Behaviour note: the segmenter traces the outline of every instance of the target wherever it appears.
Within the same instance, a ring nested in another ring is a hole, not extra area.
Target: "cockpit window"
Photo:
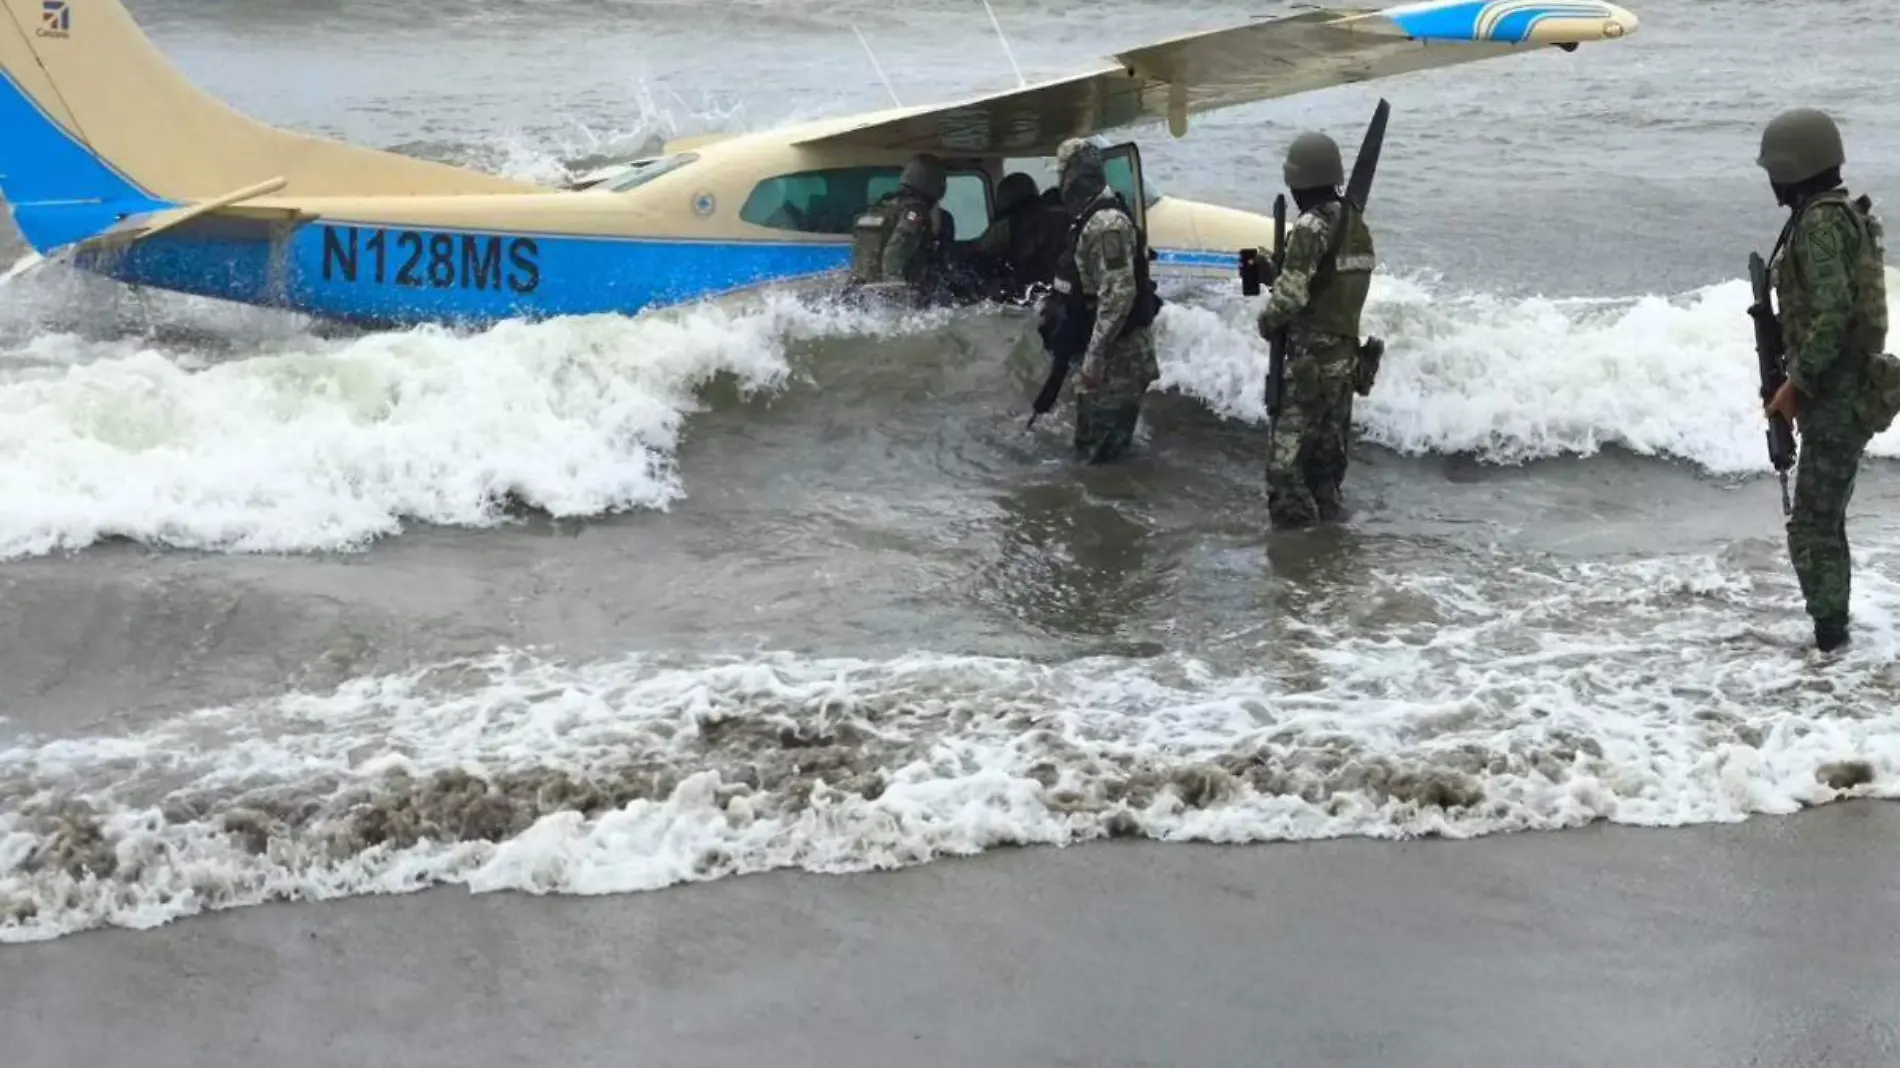
[[[1056,184],[1058,176],[1053,156],[1033,158],[1013,158],[1004,160],[1004,172],[1021,171],[1030,175],[1037,180],[1039,189],[1046,191]],[[1143,172],[1143,197],[1146,207],[1152,208],[1164,195],[1150,173]],[[1087,139],[1100,148],[1108,148],[1113,145],[1105,135],[1095,134]]]
[[[626,172],[603,183],[600,188],[614,192],[623,192],[635,188],[660,176],[699,160],[699,155],[690,152],[631,161]]]
[[[849,235],[858,217],[883,197],[898,190],[902,167],[893,166],[869,166],[797,172],[768,179],[756,185],[740,211],[740,218],[755,225],[811,233]],[[968,240],[985,231],[991,220],[991,191],[986,177],[980,172],[952,170],[948,175],[947,188],[940,207],[953,221],[955,240]]]

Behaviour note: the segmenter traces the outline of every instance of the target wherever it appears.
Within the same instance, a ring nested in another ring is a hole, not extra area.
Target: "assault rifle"
[[[1747,310],[1753,320],[1763,403],[1767,404],[1786,381],[1785,354],[1781,332],[1771,301],[1770,284],[1766,264],[1758,252],[1751,252],[1749,267],[1755,303]],[[1779,414],[1770,414],[1766,437],[1770,462],[1779,478],[1784,515],[1791,513],[1788,485],[1788,472],[1795,462],[1796,444],[1790,423]]]
[[[1033,403],[1027,426],[1032,429],[1036,419],[1053,408],[1073,362],[1085,354],[1090,336],[1084,332],[1087,322],[1068,312],[1066,294],[1050,288],[1043,296],[1038,311],[1038,332],[1052,361],[1051,369]]]
[[[1390,106],[1388,101],[1380,99],[1355,160],[1344,197],[1354,211],[1364,213],[1381,153]],[[1264,398],[1268,419],[1269,449],[1282,407],[1284,387],[1287,331],[1284,325],[1269,338],[1269,367],[1264,389]],[[1284,266],[1286,235],[1286,197],[1282,194],[1276,197],[1274,205],[1274,247],[1270,260],[1269,284],[1278,278]],[[1241,255],[1241,274],[1243,293],[1253,295],[1258,293],[1260,285],[1257,257],[1248,249]],[[1334,234],[1336,241],[1344,235]]]
[[[1053,364],[1032,405],[1026,428],[1033,428],[1035,421],[1054,407],[1072,364],[1085,356],[1094,326],[1093,317],[1080,309],[1073,295],[1051,287],[1043,294],[1038,310],[1038,333]],[[1148,246],[1144,234],[1140,241],[1150,265],[1158,259],[1156,251]],[[1159,301],[1151,282],[1146,298]],[[1072,244],[1078,231],[1072,222],[1069,239]],[[1117,201],[1123,211],[1133,217],[1117,193]],[[1137,303],[1145,296],[1137,293]]]

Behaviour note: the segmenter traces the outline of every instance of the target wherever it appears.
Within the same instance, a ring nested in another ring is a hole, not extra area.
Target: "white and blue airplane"
[[[1634,14],[1605,0],[1431,0],[1375,10],[1312,10],[1131,48],[1076,74],[944,104],[886,110],[765,131],[688,139],[570,186],[550,187],[279,129],[243,116],[190,84],[148,40],[118,0],[0,0],[10,17],[0,28],[0,191],[19,230],[40,256],[130,284],[278,308],[365,325],[441,324],[479,326],[506,319],[639,311],[768,287],[842,281],[855,218],[895,186],[905,161],[918,151],[938,154],[950,171],[945,206],[959,240],[977,236],[991,223],[995,186],[1010,167],[1043,169],[1062,140],[1157,121],[1184,137],[1190,115],[1321,88],[1529,51],[1622,39],[1638,28]],[[1138,148],[1130,141],[1104,147],[1111,180],[1146,226],[1158,273],[1237,274],[1239,249],[1273,249],[1270,218],[1156,193],[1143,182]]]

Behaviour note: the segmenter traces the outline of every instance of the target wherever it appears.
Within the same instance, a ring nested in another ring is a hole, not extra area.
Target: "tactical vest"
[[[859,216],[854,224],[850,281],[855,285],[889,282],[922,281],[922,278],[883,277],[882,256],[908,201],[901,189],[886,195]],[[932,226],[933,238],[918,250],[917,257],[926,263],[931,262],[936,252],[936,227]],[[918,209],[931,213],[934,224],[940,210],[918,203]]]
[[[1885,286],[1884,226],[1871,211],[1871,200],[1864,196],[1850,203],[1845,190],[1836,190],[1818,195],[1801,206],[1784,227],[1770,264],[1786,346],[1792,354],[1803,351],[1812,317],[1812,307],[1804,287],[1798,284],[1799,272],[1784,269],[1796,250],[1789,242],[1809,212],[1825,205],[1831,210],[1845,210],[1860,241],[1853,273],[1854,305],[1844,336],[1845,353],[1859,359],[1883,350],[1886,341],[1887,317]]]
[[[1829,210],[1846,210],[1859,240],[1852,276],[1853,305],[1845,331],[1841,358],[1822,374],[1823,381],[1812,385],[1818,392],[1851,394],[1854,415],[1871,435],[1884,432],[1900,411],[1900,362],[1884,351],[1887,329],[1884,226],[1872,210],[1872,200],[1864,195],[1849,202],[1845,190],[1832,190],[1805,203],[1785,224],[1769,263],[1786,348],[1797,355],[1807,340],[1813,310],[1804,287],[1798,284],[1798,271],[1783,270],[1794,251],[1788,242],[1809,209],[1830,204]]]
[[[1056,265],[1055,282],[1057,291],[1064,295],[1064,330],[1085,337],[1092,336],[1097,299],[1082,292],[1076,260],[1076,249],[1083,230],[1094,215],[1105,210],[1118,210],[1133,220],[1133,216],[1120,196],[1111,190],[1095,199],[1070,225],[1065,244]],[[1136,246],[1133,257],[1136,291],[1136,299],[1116,339],[1123,338],[1152,324],[1162,303],[1149,271],[1149,252],[1145,234],[1136,226]]]
[[[1359,212],[1343,199],[1315,209],[1325,214],[1329,223],[1329,244],[1309,285],[1309,300],[1290,325],[1295,329],[1342,338],[1359,339],[1362,311],[1368,296],[1372,272],[1376,264],[1372,237]]]

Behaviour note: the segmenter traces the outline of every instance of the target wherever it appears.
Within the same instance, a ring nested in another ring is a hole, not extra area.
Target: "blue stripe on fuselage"
[[[1208,267],[1239,270],[1238,250],[1221,252],[1158,249],[1156,262],[1161,266],[1172,267]]]
[[[283,307],[340,320],[380,325],[434,322],[477,326],[506,319],[613,313],[632,314],[651,306],[676,303],[774,281],[785,281],[847,267],[851,250],[846,243],[807,244],[603,238],[378,226],[322,221],[303,225],[284,243],[282,264],[273,264],[272,245],[262,239],[162,234],[118,252],[80,259],[81,265],[122,281],[248,303]]]
[[[125,282],[260,305],[283,307],[328,318],[374,325],[433,323],[478,326],[505,320],[606,313],[634,314],[645,309],[848,268],[850,249],[847,243],[716,242],[570,236],[374,226],[320,220],[299,227],[284,244],[282,263],[273,263],[272,245],[264,239],[167,232],[117,251],[81,256],[79,265]],[[1233,269],[1238,262],[1234,253],[1158,250],[1162,267]]]

